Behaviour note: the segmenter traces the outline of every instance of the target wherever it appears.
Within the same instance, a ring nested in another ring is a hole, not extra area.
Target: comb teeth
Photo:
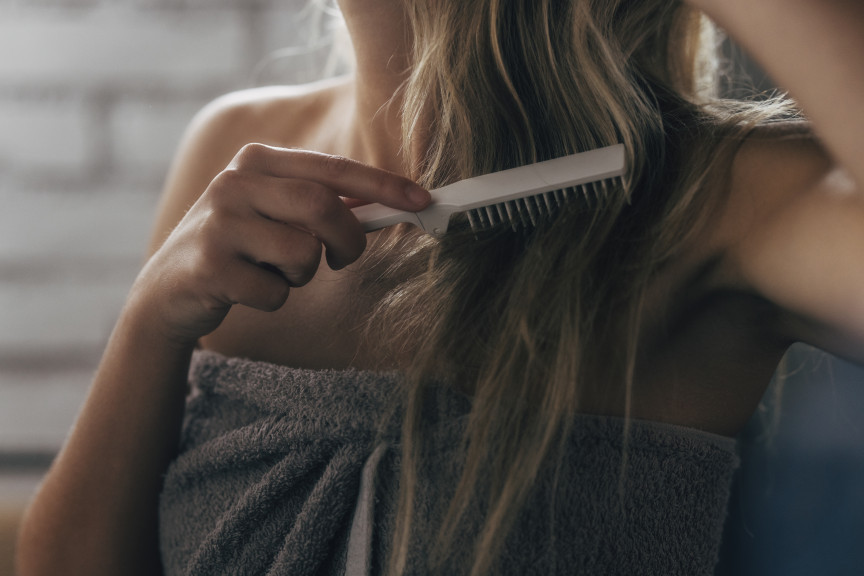
[[[524,197],[466,211],[468,222],[473,233],[485,231],[508,224],[514,231],[529,230],[536,228],[566,205],[579,200],[596,203],[607,197],[610,191],[622,185],[622,177],[614,177],[603,180],[590,182],[576,186]]]

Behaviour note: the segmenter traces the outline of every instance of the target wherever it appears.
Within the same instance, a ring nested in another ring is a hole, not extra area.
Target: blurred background
[[[222,93],[254,85],[307,82],[340,71],[327,46],[330,33],[326,17],[303,0],[0,0],[0,576],[11,573],[12,541],[21,510],[72,424],[115,318],[143,258],[153,212],[170,159],[186,124],[202,105]],[[783,388],[773,387],[741,440],[743,463],[736,482],[719,573],[727,574],[859,574],[864,561],[864,491],[864,371],[806,349],[797,347],[787,358]],[[753,78],[757,91],[770,89],[770,82],[731,45],[725,48]],[[738,78],[728,86],[741,94],[746,84]]]

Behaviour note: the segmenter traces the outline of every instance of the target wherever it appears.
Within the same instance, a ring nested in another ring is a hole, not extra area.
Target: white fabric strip
[[[387,442],[377,446],[366,462],[362,471],[360,486],[348,542],[345,576],[370,576],[374,527],[374,512],[378,465],[389,448]]]

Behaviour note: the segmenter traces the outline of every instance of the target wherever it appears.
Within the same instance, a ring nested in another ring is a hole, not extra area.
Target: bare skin
[[[263,89],[222,98],[200,114],[190,129],[167,182],[149,260],[135,284],[109,344],[82,414],[24,521],[19,548],[19,574],[160,574],[155,515],[162,474],[173,456],[180,427],[189,358],[196,343],[226,354],[309,368],[365,366],[376,360],[365,353],[346,298],[359,280],[351,264],[362,254],[366,239],[340,196],[416,211],[429,201],[422,191],[397,174],[402,161],[394,108],[382,108],[403,78],[407,39],[397,0],[344,0],[341,4],[359,56],[355,78],[302,89]],[[646,356],[637,365],[633,415],[734,436],[751,415],[782,353],[792,342],[803,341],[864,364],[864,104],[860,58],[834,58],[833,54],[864,54],[862,7],[849,0],[690,0],[722,22],[807,109],[825,146],[783,133],[759,135],[744,145],[731,167],[732,183],[723,211],[685,253],[657,279],[648,308],[666,309],[670,320],[651,319],[645,327]],[[614,414],[619,410],[598,393],[591,400],[591,411]],[[789,56],[789,44],[820,47],[803,58]]]

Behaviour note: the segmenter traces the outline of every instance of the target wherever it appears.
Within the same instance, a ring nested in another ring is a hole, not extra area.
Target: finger
[[[223,294],[223,299],[232,304],[240,304],[263,311],[274,311],[279,309],[288,298],[291,287],[290,282],[280,274],[261,266],[242,259],[235,259],[225,268]]]
[[[333,269],[340,269],[355,261],[364,252],[366,245],[366,236],[362,227],[355,216],[336,193],[324,187],[308,181],[298,180],[282,180],[286,193],[279,195],[285,217],[280,220],[286,223],[306,230],[325,246],[328,265]]]
[[[322,242],[310,233],[274,220],[260,219],[256,222],[247,224],[249,230],[239,235],[236,247],[237,254],[243,259],[271,273],[277,274],[286,280],[291,287],[298,287],[307,284],[314,276],[319,266],[322,252]]]
[[[231,166],[238,168],[246,168],[281,178],[305,179],[323,184],[343,196],[376,203],[403,210],[417,211],[426,207],[432,201],[428,191],[406,178],[347,158],[310,151],[270,147],[262,144],[248,144],[236,155]]]
[[[305,180],[279,178],[257,175],[245,179],[241,190],[235,194],[244,199],[254,215],[263,216],[262,220],[249,224],[247,229],[234,232],[237,237],[252,238],[268,229],[271,244],[290,247],[292,242],[306,242],[310,239],[291,235],[285,226],[277,227],[266,226],[265,221],[273,221],[294,227],[325,246],[328,265],[334,269],[340,269],[359,258],[366,246],[366,237],[361,226],[354,215],[337,194],[322,184]],[[320,258],[320,243],[317,251]]]

